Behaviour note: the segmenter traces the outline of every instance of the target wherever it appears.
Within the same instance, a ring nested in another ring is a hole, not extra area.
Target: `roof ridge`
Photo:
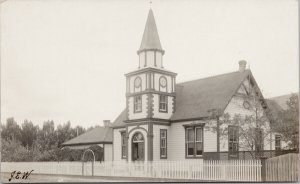
[[[282,95],[270,97],[271,98],[266,98],[269,100],[273,100],[274,98],[278,98],[288,96],[295,95],[299,95],[299,92],[293,92],[291,93]]]
[[[194,82],[200,80],[202,80],[210,78],[219,77],[223,75],[226,75],[236,73],[241,73],[238,71],[234,71],[236,72],[232,72],[220,74],[206,77],[202,78],[195,79],[191,80],[178,83],[176,85],[184,84],[185,83]],[[249,72],[251,70],[247,69],[246,68],[245,72]]]

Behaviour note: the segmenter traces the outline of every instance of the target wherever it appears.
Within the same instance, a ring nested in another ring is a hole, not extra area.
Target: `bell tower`
[[[175,95],[176,73],[164,69],[163,64],[163,56],[165,52],[162,48],[159,37],[153,13],[152,9],[150,9],[148,15],[140,47],[137,52],[139,60],[138,69],[125,75],[126,77],[126,94],[127,122],[138,122],[152,120],[167,122],[175,111]]]
[[[162,58],[164,54],[164,50],[162,49],[157,29],[153,13],[154,12],[150,9],[149,11],[147,20],[142,40],[139,50],[137,52],[139,56],[139,68],[153,67],[156,68],[163,68]]]

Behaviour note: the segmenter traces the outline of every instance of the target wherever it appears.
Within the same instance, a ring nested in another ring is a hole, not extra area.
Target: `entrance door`
[[[142,134],[141,133],[138,133],[134,134],[134,135],[132,139],[132,161],[144,161],[144,154],[145,156],[144,149],[144,138]]]

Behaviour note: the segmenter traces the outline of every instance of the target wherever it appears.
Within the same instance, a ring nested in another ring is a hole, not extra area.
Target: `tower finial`
[[[152,6],[152,0],[150,0],[149,2],[150,10]]]

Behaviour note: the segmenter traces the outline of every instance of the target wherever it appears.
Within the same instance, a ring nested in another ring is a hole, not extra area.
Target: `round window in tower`
[[[167,83],[167,81],[166,77],[162,76],[161,78],[160,76],[160,84],[162,87],[166,87]]]

